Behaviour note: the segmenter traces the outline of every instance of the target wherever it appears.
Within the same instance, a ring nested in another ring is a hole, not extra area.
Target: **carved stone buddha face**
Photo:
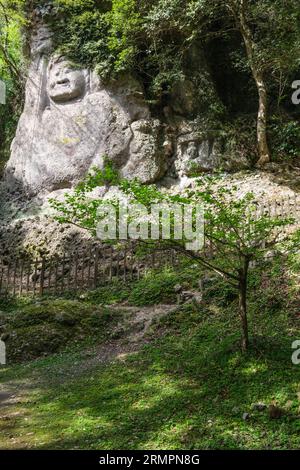
[[[56,58],[51,60],[48,71],[48,92],[50,99],[57,103],[64,103],[82,98],[85,93],[87,85],[87,79],[85,71],[72,68],[66,60],[62,58]]]

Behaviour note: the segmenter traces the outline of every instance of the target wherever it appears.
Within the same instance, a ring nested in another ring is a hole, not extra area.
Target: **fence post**
[[[65,282],[65,278],[66,262],[66,257],[64,252],[62,260],[62,268],[61,285],[61,291],[62,295],[64,292]]]
[[[2,264],[1,265],[1,270],[0,285],[0,295],[2,292],[3,281],[4,273],[4,268]]]
[[[88,256],[88,267],[87,284],[87,288],[89,288],[91,283],[91,271],[92,255],[92,249],[90,246]]]
[[[99,247],[96,247],[95,250],[95,258],[94,275],[94,286],[95,290],[97,288],[98,272],[99,253]]]
[[[116,253],[116,275],[117,279],[119,279],[120,269],[120,248],[117,248]]]
[[[78,254],[76,251],[75,258],[75,275],[74,284],[75,292],[77,292],[78,288]]]
[[[52,266],[53,264],[52,257],[49,261],[49,266],[48,283],[48,289],[50,295],[51,293],[51,287],[52,271]]]
[[[72,271],[72,257],[70,252],[68,255],[68,270],[67,283],[67,287],[69,293],[71,291],[71,287]]]
[[[130,241],[130,260],[131,276],[132,281],[134,278],[134,247],[132,241]]]
[[[124,250],[124,282],[126,282],[127,278],[127,246],[125,241]]]
[[[11,273],[11,268],[10,261],[8,261],[9,265],[8,263],[7,272],[7,278],[6,291],[7,295],[10,291],[9,290],[10,279]]]
[[[17,274],[18,260],[16,260],[14,264],[13,273],[13,293],[14,297],[16,295],[16,291],[17,285],[16,286],[17,280]]]
[[[40,296],[43,296],[44,292],[44,288],[45,274],[45,267],[46,263],[45,262],[45,258],[42,258],[41,265],[40,282],[40,293],[39,291]]]
[[[24,267],[24,259],[23,256],[20,262],[21,263],[20,272],[20,278],[19,295],[21,296],[23,292],[23,283]]]
[[[110,249],[109,254],[110,258],[109,275],[109,279],[111,282],[113,275],[113,249],[111,246]]]
[[[31,267],[31,263],[28,259],[27,265],[26,282],[26,294],[29,294],[30,286],[30,275]]]

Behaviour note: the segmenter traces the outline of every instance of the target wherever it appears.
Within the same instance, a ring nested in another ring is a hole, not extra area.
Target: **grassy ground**
[[[0,378],[3,390],[9,390],[12,395],[7,406],[0,407],[0,448],[57,449],[297,449],[300,445],[300,367],[291,363],[291,342],[299,337],[299,318],[283,297],[283,291],[269,291],[270,287],[262,282],[265,298],[258,290],[252,294],[250,305],[251,350],[245,356],[239,352],[239,326],[236,316],[236,298],[230,290],[220,283],[209,286],[202,306],[185,305],[154,322],[147,334],[147,345],[144,340],[134,352],[116,354],[109,362],[101,363],[101,351],[96,344],[81,351],[76,349],[21,365],[16,365],[0,369]],[[281,408],[284,414],[278,419],[270,419],[268,406],[272,403]],[[253,410],[253,404],[264,402],[268,407],[263,411]],[[247,420],[242,419],[245,412],[250,414]]]

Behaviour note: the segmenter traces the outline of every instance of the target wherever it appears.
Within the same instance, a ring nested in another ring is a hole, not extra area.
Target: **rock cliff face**
[[[154,181],[161,176],[164,171],[163,149],[160,143],[160,123],[151,118],[148,107],[144,102],[138,83],[128,79],[125,84],[115,84],[112,89],[105,88],[91,71],[73,69],[63,57],[49,54],[51,50],[51,33],[44,26],[39,28],[32,43],[32,61],[26,88],[26,100],[24,109],[12,147],[11,157],[7,166],[7,173],[22,183],[29,192],[37,193],[44,189],[51,190],[71,187],[77,181],[94,165],[102,166],[104,155],[108,155],[127,177],[139,176],[145,183]]]
[[[38,19],[31,43],[31,63],[26,88],[26,99],[24,109],[11,150],[11,157],[7,165],[6,178],[12,182],[19,182],[27,193],[34,195],[44,191],[49,192],[59,189],[70,188],[84,176],[92,166],[103,166],[103,158],[106,154],[116,165],[124,176],[130,178],[137,177],[145,183],[155,182],[166,176],[181,177],[196,169],[209,170],[216,164],[216,155],[214,142],[197,135],[188,119],[181,115],[176,125],[168,123],[168,119],[157,119],[152,116],[139,83],[131,77],[124,77],[108,86],[103,84],[93,71],[74,69],[65,58],[52,52],[52,34],[37,13]],[[173,103],[179,103],[179,111],[190,108],[193,100],[191,85],[183,85]]]

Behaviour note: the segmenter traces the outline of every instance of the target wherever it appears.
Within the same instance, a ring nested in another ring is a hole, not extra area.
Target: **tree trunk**
[[[244,279],[240,281],[239,292],[239,312],[241,321],[242,331],[242,350],[243,352],[247,351],[249,344],[248,324],[247,315],[247,283]]]
[[[270,162],[270,153],[268,144],[267,133],[268,107],[267,88],[264,79],[263,74],[258,65],[255,58],[255,45],[251,31],[246,20],[246,0],[239,0],[238,5],[231,2],[231,10],[234,16],[244,41],[247,55],[258,93],[259,103],[257,121],[257,141],[259,157],[258,165],[263,165],[266,163]]]
[[[266,163],[270,162],[270,155],[267,138],[267,113],[268,103],[267,92],[265,84],[262,75],[256,72],[256,83],[258,91],[259,97],[259,107],[257,121],[257,137],[259,157],[258,165],[263,165]]]
[[[248,350],[249,344],[248,320],[247,317],[247,293],[248,281],[249,259],[245,258],[243,267],[240,272],[239,291],[239,312],[241,321],[242,331],[242,351],[244,352]]]

